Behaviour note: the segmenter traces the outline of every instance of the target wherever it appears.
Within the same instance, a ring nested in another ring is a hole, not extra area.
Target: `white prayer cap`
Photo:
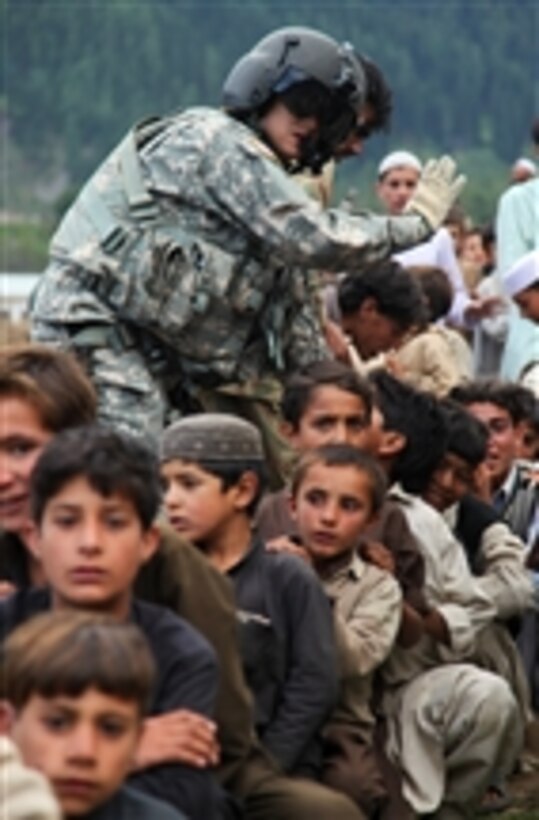
[[[422,165],[417,156],[410,152],[402,150],[398,150],[386,155],[378,167],[378,179],[385,175],[389,171],[399,167],[410,167],[416,170],[420,173],[422,169]]]
[[[537,172],[537,168],[534,162],[526,157],[521,157],[516,160],[512,167],[512,173],[520,171],[529,173],[530,175],[535,176]]]
[[[539,284],[539,250],[535,250],[519,258],[517,262],[503,275],[503,285],[508,295],[512,297],[535,284]]]

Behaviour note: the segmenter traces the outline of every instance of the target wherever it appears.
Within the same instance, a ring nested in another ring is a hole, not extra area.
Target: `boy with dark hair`
[[[383,670],[385,688],[384,706],[388,717],[389,735],[388,752],[403,773],[405,798],[419,814],[436,813],[441,817],[465,817],[479,802],[493,776],[504,776],[511,771],[521,746],[522,727],[516,702],[507,684],[499,677],[468,662],[479,633],[496,615],[495,603],[480,587],[468,568],[464,552],[439,514],[415,494],[424,490],[433,471],[442,458],[447,439],[447,427],[441,410],[433,398],[397,381],[385,372],[373,374],[377,401],[383,421],[379,436],[379,454],[391,481],[396,482],[388,494],[401,505],[423,553],[426,571],[425,592],[429,608],[423,618],[424,631],[419,643],[404,651],[396,644]]]
[[[518,449],[527,418],[533,410],[535,398],[531,392],[520,385],[496,380],[478,380],[452,391],[452,397],[488,427],[489,435],[485,464],[488,472],[483,495],[495,508],[502,518],[526,546],[526,560],[531,559],[539,530],[539,485],[534,474],[534,464],[518,461]],[[524,617],[518,640],[531,690],[532,706],[539,710],[539,619],[536,612],[529,612]],[[539,587],[539,573],[536,567],[530,567],[536,594]]]
[[[447,449],[423,493],[423,498],[441,513],[465,550],[469,566],[479,585],[492,599],[496,607],[496,621],[488,626],[479,637],[474,656],[479,665],[500,673],[509,683],[518,701],[525,721],[530,719],[530,694],[525,678],[525,672],[509,632],[505,627],[509,619],[517,619],[528,611],[533,601],[533,588],[529,574],[525,569],[523,543],[511,531],[495,510],[476,495],[476,475],[481,472],[487,448],[488,430],[482,423],[457,403],[447,400],[441,406],[448,429]]]
[[[381,369],[370,374],[370,380],[375,392],[375,400],[382,417],[382,437],[378,447],[378,453],[387,465],[392,482],[400,482],[405,491],[411,493],[420,493],[424,488],[434,468],[440,460],[445,450],[447,439],[447,429],[437,401],[432,395],[413,389]],[[406,435],[399,429],[406,424]]]
[[[396,352],[394,358],[395,370],[403,380],[415,387],[431,392],[437,396],[443,396],[464,378],[471,376],[471,356],[462,335],[439,321],[446,315],[451,305],[453,292],[449,280],[441,268],[426,265],[407,268],[409,273],[413,276],[421,288],[426,308],[426,314],[424,320],[411,330],[409,336]]]
[[[407,270],[417,278],[426,301],[428,322],[436,322],[446,317],[451,307],[453,296],[453,290],[451,284],[448,280],[446,275],[442,269],[433,265],[419,265],[408,267]]]
[[[409,330],[415,326],[423,323],[425,319],[425,310],[423,297],[419,286],[412,276],[398,263],[389,259],[366,267],[360,272],[342,279],[338,287],[338,305],[341,316],[340,323],[343,330],[352,340],[361,358],[366,359],[400,346]]]
[[[359,441],[369,419],[372,408],[372,391],[368,383],[359,377],[353,369],[335,360],[324,360],[291,375],[286,383],[281,402],[281,414],[284,420],[283,431],[293,446],[296,437],[306,438],[311,427],[316,435],[316,446],[320,446],[324,437],[328,442],[338,436],[340,440],[354,443],[356,436]],[[316,400],[330,395],[330,391],[340,398],[341,404],[349,404],[351,408],[339,414],[335,412],[325,413],[323,407],[316,409]]]
[[[187,709],[205,718],[203,736],[216,733],[211,719],[217,684],[216,658],[210,646],[190,625],[166,610],[133,599],[131,587],[140,566],[157,548],[159,533],[153,522],[162,498],[156,458],[136,439],[97,427],[82,427],[60,433],[44,450],[34,470],[31,489],[31,508],[36,528],[31,539],[34,553],[42,563],[51,590],[20,590],[2,604],[0,614],[4,635],[36,613],[50,609],[87,610],[105,613],[119,620],[131,619],[143,629],[154,654],[158,673],[151,713],[157,715]],[[194,818],[217,817],[218,792],[209,770],[198,766],[195,759],[191,765],[180,765],[165,743],[157,744],[153,736],[155,726],[149,720],[145,725],[135,764],[138,772],[132,780],[142,789],[160,796]]]
[[[488,428],[463,407],[453,400],[447,399],[440,404],[447,430],[447,440],[446,449],[422,493],[423,498],[442,514],[452,508],[455,514],[451,516],[451,525],[465,549],[471,569],[476,574],[480,574],[482,562],[479,553],[481,536],[484,529],[496,523],[501,523],[502,519],[491,506],[479,497],[482,490],[484,467],[489,435]]]
[[[365,528],[378,516],[383,504],[386,485],[384,474],[375,460],[350,445],[334,444],[309,451],[302,456],[292,480],[292,506],[305,553],[318,575],[332,603],[337,640],[341,683],[339,700],[324,730],[324,782],[350,795],[369,817],[379,817],[387,802],[388,795],[374,750],[375,717],[372,706],[374,672],[387,657],[396,639],[401,620],[402,596],[399,585],[391,574],[360,559],[357,548]]]
[[[65,816],[90,820],[177,820],[184,817],[165,803],[123,786],[132,766],[142,729],[142,722],[151,700],[155,677],[155,666],[148,645],[139,629],[132,624],[81,612],[61,611],[37,616],[18,628],[6,640],[1,652],[3,673],[0,682],[0,698],[5,701],[4,720],[27,765],[42,772],[50,782]]]
[[[448,304],[452,297],[453,291],[444,271],[440,268],[426,265],[407,268],[417,277],[427,303],[427,307],[429,322],[437,329],[451,351],[451,357],[455,360],[460,382],[471,378],[472,372],[472,352],[464,334],[460,331],[442,321],[447,315],[449,309]]]
[[[373,393],[371,385],[348,366],[336,361],[319,362],[293,375],[286,384],[282,400],[283,432],[295,451],[300,455],[312,449],[328,444],[347,444],[360,449],[369,449],[371,415],[377,412],[373,404]],[[422,608],[422,595],[421,590],[424,575],[421,557],[402,512],[393,504],[386,502],[376,522],[366,534],[361,546],[365,560],[379,560],[380,556],[383,563],[393,565],[406,599],[411,601],[416,608]],[[290,510],[290,488],[263,497],[256,519],[257,534],[273,549],[285,548],[289,551],[294,552],[294,541],[300,536]]]
[[[485,491],[485,498],[491,502],[511,528],[530,547],[537,531],[538,490],[529,465],[518,463],[518,450],[525,422],[533,410],[535,398],[531,391],[519,385],[494,379],[474,381],[454,389],[450,395],[487,426],[489,434],[486,458],[485,462],[489,478]]]
[[[335,656],[330,609],[320,586],[310,570],[298,558],[266,552],[262,542],[251,538],[251,517],[263,488],[264,454],[260,434],[254,426],[242,419],[224,414],[202,414],[184,418],[167,428],[161,440],[161,470],[165,486],[165,507],[170,522],[177,531],[200,547],[211,562],[232,579],[236,594],[245,674],[254,694],[257,732],[264,745],[288,773],[307,773],[315,777],[320,765],[320,743],[317,735],[336,699]]]

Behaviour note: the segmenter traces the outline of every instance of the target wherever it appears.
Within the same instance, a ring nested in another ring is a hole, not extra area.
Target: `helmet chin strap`
[[[286,171],[292,174],[299,173],[307,168],[315,174],[319,174],[323,166],[331,157],[332,153],[328,145],[323,145],[320,140],[318,134],[303,139],[302,142],[300,156],[293,159],[283,156],[267,134],[258,127],[254,129],[261,140],[266,143],[279,158]]]
[[[334,157],[336,148],[344,141],[352,129],[355,119],[355,113],[350,109],[349,116],[341,115],[341,119],[320,127],[316,133],[303,141],[300,159],[296,170],[299,171],[307,167],[315,174],[319,173],[327,162]]]
[[[262,110],[251,111],[247,116],[240,117],[242,121],[252,129],[256,134],[279,158],[286,171],[290,173],[298,173],[306,169],[315,174],[319,174],[323,167],[334,155],[336,147],[342,142],[353,127],[356,117],[351,108],[347,113],[342,112],[329,122],[319,127],[315,133],[302,139],[300,155],[297,159],[290,159],[282,155],[278,148],[260,125]]]
[[[317,133],[308,137],[303,140],[301,154],[295,171],[300,171],[307,168],[314,174],[320,173],[323,167],[332,157],[332,149],[330,145],[324,138],[323,129],[320,129]]]
[[[298,160],[294,159],[290,159],[282,155],[278,148],[260,125],[262,111],[260,109],[251,111],[246,115],[241,116],[239,119],[253,131],[260,140],[266,144],[279,159],[285,170],[289,173],[296,173],[308,166],[308,163],[304,162],[302,158]]]
[[[266,144],[279,159],[281,163],[287,172],[290,173],[294,172],[296,160],[292,160],[282,155],[278,148],[264,130],[260,126],[260,121],[257,115],[254,112],[248,119],[244,119],[243,122],[249,126],[260,140]]]

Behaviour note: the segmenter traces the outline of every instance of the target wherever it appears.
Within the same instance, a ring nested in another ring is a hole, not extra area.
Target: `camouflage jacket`
[[[52,238],[50,260],[34,299],[32,320],[59,325],[122,324],[146,331],[180,357],[183,369],[196,379],[197,372],[212,370],[221,382],[238,381],[297,368],[327,355],[318,317],[308,294],[309,282],[316,270],[353,271],[396,250],[421,241],[430,233],[421,217],[412,215],[394,218],[321,209],[266,151],[252,130],[216,109],[195,108],[131,131],[86,184]]]

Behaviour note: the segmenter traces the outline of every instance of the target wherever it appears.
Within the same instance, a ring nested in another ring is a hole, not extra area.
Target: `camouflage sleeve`
[[[333,357],[325,342],[321,319],[321,307],[318,292],[315,288],[302,287],[301,274],[298,270],[292,289],[297,309],[287,327],[287,335],[284,341],[287,373],[303,368],[317,361]]]
[[[233,139],[224,128],[208,146],[203,164],[206,189],[216,204],[260,245],[262,251],[280,259],[287,265],[293,264],[309,268],[352,272],[370,262],[389,256],[395,251],[421,242],[430,235],[431,230],[421,217],[413,215],[388,217],[367,213],[352,215],[336,209],[324,210],[306,194],[296,182],[280,167],[265,156],[246,140]]]

